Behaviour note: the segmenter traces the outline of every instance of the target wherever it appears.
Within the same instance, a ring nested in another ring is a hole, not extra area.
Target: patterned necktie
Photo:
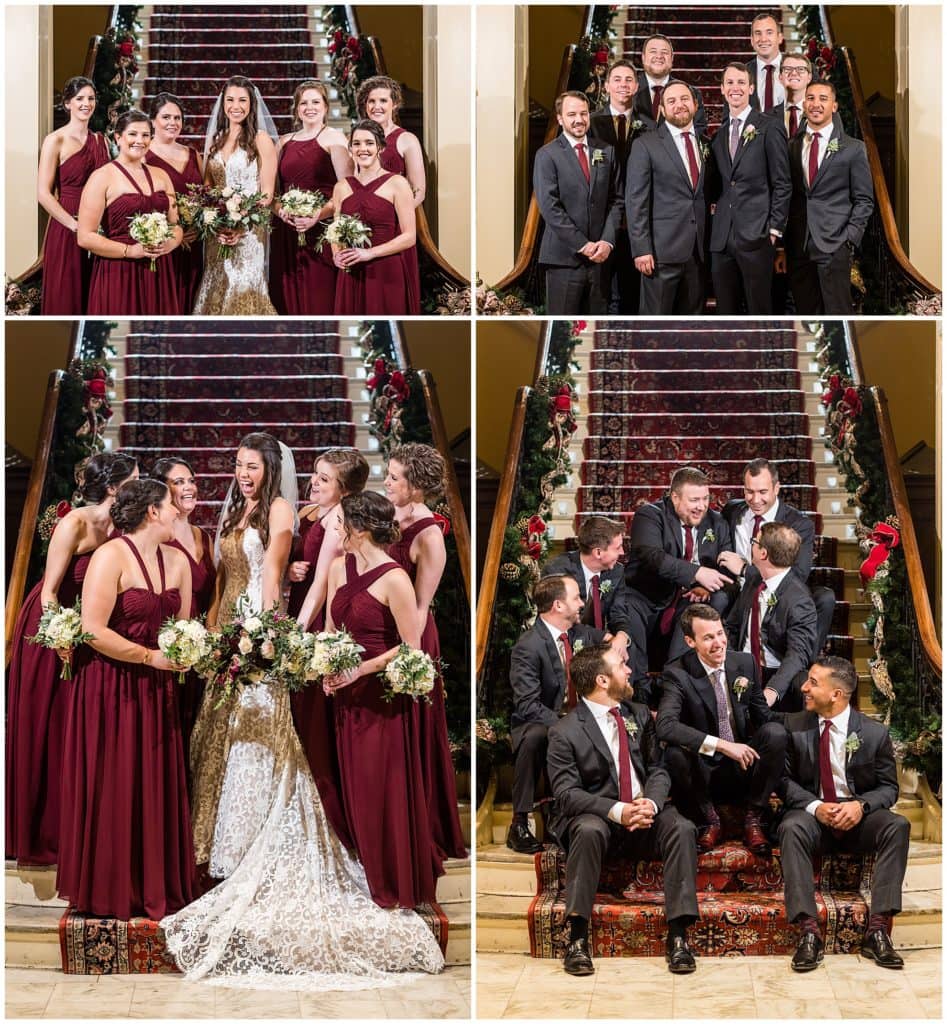
[[[740,143],[740,119],[731,119],[731,131],[729,149],[731,161],[734,159]]]
[[[834,724],[829,720],[825,720],[820,738],[819,751],[820,782],[823,800],[832,803],[837,802],[837,797],[831,761],[831,732]]]
[[[633,799],[630,756],[627,731],[619,707],[617,706],[608,709],[608,713],[614,718],[618,730],[619,764],[619,800],[624,803],[630,803]]]
[[[575,148],[581,170],[587,182],[590,182],[590,169],[588,160],[585,154],[585,144],[579,143]]]
[[[731,742],[735,741],[730,722],[729,710],[725,690],[725,672],[721,668],[710,675],[715,694],[718,720],[719,738]]]
[[[798,116],[798,107],[794,105],[789,106],[789,119],[788,132],[790,137],[794,136],[798,130],[799,123]]]
[[[571,663],[573,652],[567,633],[564,632],[559,635],[559,640],[562,644],[563,648],[563,659],[566,677],[567,689],[566,706],[568,710],[572,710],[576,706],[577,700],[577,696],[571,676]]]
[[[691,140],[692,132],[684,132],[683,135],[690,173],[692,187],[696,192],[699,178],[699,168],[693,144]]]
[[[591,577],[590,584],[590,588],[593,617],[593,623],[596,629],[603,629],[603,620],[600,585],[600,578],[597,573]]]
[[[761,628],[760,595],[766,590],[766,585],[763,581],[755,589],[750,615],[750,642],[752,655],[759,669],[761,678],[765,666],[760,635]]]
[[[820,135],[817,131],[810,133],[810,143],[808,159],[808,179],[809,187],[811,188],[819,168],[818,155]]]
[[[623,156],[627,137],[627,118],[625,114],[619,114],[617,118],[616,134],[618,154]]]
[[[763,109],[764,113],[770,111],[774,105],[774,73],[775,69],[773,65],[767,65],[765,68],[766,79],[764,87],[764,105]]]
[[[659,118],[659,114],[661,109],[661,100],[665,86],[657,85],[653,87],[652,110],[652,117],[657,122]]]

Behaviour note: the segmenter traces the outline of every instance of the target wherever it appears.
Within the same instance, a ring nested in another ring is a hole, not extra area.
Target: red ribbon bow
[[[875,545],[860,567],[859,572],[864,585],[874,578],[879,568],[887,559],[890,553],[900,542],[899,531],[889,524],[882,522],[877,524],[867,538]]]
[[[433,518],[441,530],[443,536],[445,537],[449,535],[451,529],[450,522],[448,518],[434,511]]]

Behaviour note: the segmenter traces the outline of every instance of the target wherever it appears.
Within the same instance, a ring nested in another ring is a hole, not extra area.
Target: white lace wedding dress
[[[187,979],[241,987],[322,991],[388,987],[412,980],[417,972],[438,972],[445,963],[439,947],[425,921],[412,910],[379,908],[371,899],[363,869],[338,840],[328,824],[307,760],[294,730],[287,692],[261,684],[242,688],[231,702],[215,710],[216,695],[206,695],[192,736],[193,814],[197,862],[209,862],[210,875],[225,879],[199,899],[161,922],[169,949]],[[221,555],[226,581],[221,608],[227,610],[242,592],[255,610],[262,606],[263,544],[254,527],[221,538]]]

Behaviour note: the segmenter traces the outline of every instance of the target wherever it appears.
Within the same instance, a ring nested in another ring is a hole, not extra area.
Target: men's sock
[[[872,912],[869,917],[865,933],[869,935],[880,929],[890,936],[892,925],[892,915]]]
[[[797,916],[795,923],[800,927],[800,935],[813,934],[821,939],[821,931],[817,918],[802,914]]]
[[[526,812],[514,812],[512,816],[512,824],[517,825],[528,826],[528,816]]]
[[[676,918],[668,922],[668,941],[678,938],[686,939],[686,924],[684,920],[680,918]]]
[[[586,918],[575,915],[569,917],[570,933],[570,943],[588,938],[589,922]]]

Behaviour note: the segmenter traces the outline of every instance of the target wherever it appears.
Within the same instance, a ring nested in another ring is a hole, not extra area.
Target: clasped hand
[[[858,825],[864,816],[863,810],[860,801],[853,800],[842,803],[823,802],[815,809],[815,816],[823,825],[842,831],[847,831]]]
[[[361,678],[364,673],[364,666],[360,665],[357,667],[337,674],[324,677],[322,683],[324,692],[328,697],[341,689],[351,685]]]
[[[349,248],[340,250],[334,254],[333,259],[334,264],[341,269],[345,269],[353,266],[361,262],[369,262],[372,258],[371,249],[355,248]]]
[[[607,259],[612,250],[612,246],[607,242],[602,239],[597,242],[588,242],[578,251],[592,262],[597,263],[602,263]]]
[[[651,827],[655,816],[654,806],[648,798],[639,798],[622,805],[621,825],[630,831]]]
[[[225,246],[235,246],[245,234],[244,228],[236,228],[234,229],[223,229],[218,232],[216,236],[218,243]]]

